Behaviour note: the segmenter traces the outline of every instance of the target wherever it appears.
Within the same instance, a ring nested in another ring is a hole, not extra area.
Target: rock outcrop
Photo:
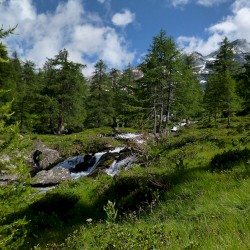
[[[34,151],[32,153],[30,157],[31,163],[31,169],[30,173],[32,177],[36,175],[39,171],[46,170],[47,170],[57,163],[61,160],[61,156],[59,152],[56,150],[48,148],[41,140],[38,140],[35,145],[34,147]]]
[[[9,185],[7,184],[12,184],[14,182],[18,181],[20,177],[18,173],[14,174],[9,174],[5,173],[7,174],[0,174],[0,186]]]
[[[62,182],[71,180],[72,178],[68,169],[60,168],[57,168],[46,171],[47,170],[43,170],[37,173],[35,177],[32,179],[34,180],[33,185],[34,186],[38,187],[53,186]]]

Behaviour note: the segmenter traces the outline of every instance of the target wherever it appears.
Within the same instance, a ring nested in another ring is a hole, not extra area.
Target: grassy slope
[[[189,128],[175,135],[150,144],[147,151],[142,156],[142,161],[149,160],[144,166],[136,166],[132,169],[124,172],[114,179],[103,175],[98,176],[96,180],[86,178],[61,185],[44,195],[37,196],[27,204],[14,213],[8,213],[5,222],[25,218],[27,223],[21,228],[27,232],[19,235],[25,239],[24,248],[46,249],[250,249],[250,159],[242,161],[238,160],[231,164],[232,169],[214,172],[209,171],[211,159],[217,154],[222,154],[231,150],[237,150],[250,149],[250,142],[249,119],[234,121],[232,129],[220,128],[216,129],[194,128]],[[108,207],[106,214],[103,208],[109,200],[115,203],[115,209]],[[48,144],[52,145],[56,141],[47,139]],[[87,218],[93,218],[92,224],[87,222]],[[116,221],[114,213],[117,208],[118,214]]]

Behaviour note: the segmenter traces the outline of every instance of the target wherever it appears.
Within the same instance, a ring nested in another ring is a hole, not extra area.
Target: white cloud
[[[96,0],[100,3],[103,4],[105,1],[106,0]]]
[[[236,0],[232,6],[232,14],[226,17],[220,22],[209,27],[205,30],[208,32],[209,38],[205,40],[198,37],[186,37],[180,36],[177,40],[181,47],[184,47],[187,52],[197,51],[205,55],[210,53],[220,46],[219,44],[226,35],[230,40],[241,39],[246,39],[250,42],[250,2],[247,0]]]
[[[125,27],[126,26],[131,23],[135,20],[135,14],[130,11],[127,9],[126,8],[123,12],[114,14],[112,18],[112,21],[114,25],[119,26]]]
[[[221,4],[222,3],[229,1],[227,0],[197,0],[196,2],[198,5],[207,6],[207,7]]]
[[[244,8],[250,8],[250,1],[248,0],[235,0],[235,1],[232,5],[232,11],[235,13]]]
[[[171,5],[175,7],[181,7],[188,4],[192,3],[203,6],[208,7],[216,5],[218,5],[225,2],[226,2],[231,0],[167,0],[167,2]]]
[[[191,1],[189,0],[172,0],[168,1],[169,4],[175,7],[182,6],[187,4]]]
[[[204,40],[198,37],[188,37],[182,36],[177,39],[177,41],[180,46],[180,47],[184,48],[185,52],[190,53],[196,51],[202,53],[203,55],[207,55],[215,50],[218,46],[219,42],[223,41],[222,40],[222,38],[220,35],[216,34],[210,36],[207,41]]]
[[[85,71],[89,74],[97,60],[102,59],[106,62],[109,67],[123,68],[134,59],[134,52],[129,51],[128,47],[124,39],[123,35],[119,33],[113,28],[103,24],[101,17],[96,14],[85,11],[85,10],[80,0],[69,0],[65,3],[59,4],[54,12],[49,12],[38,14],[33,4],[32,0],[3,0],[3,4],[0,7],[0,22],[6,27],[18,25],[16,32],[19,35],[13,35],[5,40],[11,51],[17,51],[23,59],[33,60],[40,68],[44,63],[47,58],[53,58],[57,53],[65,47],[69,52],[71,60],[91,66]],[[95,61],[89,59],[93,57]]]

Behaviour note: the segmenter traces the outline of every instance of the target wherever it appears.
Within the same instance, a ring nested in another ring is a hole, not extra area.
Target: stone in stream
[[[35,145],[34,148],[34,150],[30,157],[30,162],[31,168],[30,173],[32,177],[36,175],[36,173],[37,173],[42,170],[47,170],[53,165],[57,163],[61,158],[60,154],[57,150],[51,149],[44,145],[42,141],[40,140],[38,140]]]
[[[68,169],[62,168],[53,168],[55,169],[47,170],[49,171],[44,170],[37,173],[35,177],[32,179],[34,180],[33,185],[34,186],[38,187],[51,186],[58,184],[62,182],[71,180],[72,178]]]

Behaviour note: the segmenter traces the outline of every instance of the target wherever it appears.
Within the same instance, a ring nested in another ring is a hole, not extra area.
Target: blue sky
[[[5,39],[10,51],[17,51],[21,58],[34,61],[41,68],[47,58],[53,58],[61,49],[66,48],[69,52],[72,61],[83,63],[88,66],[84,73],[90,75],[97,60],[103,59],[110,68],[125,68],[128,64],[137,65],[148,50],[154,36],[158,34],[161,28],[165,29],[168,36],[173,37],[177,44],[187,52],[197,51],[206,55],[218,48],[218,44],[226,35],[231,41],[240,38],[245,38],[250,42],[250,0],[2,0],[0,6],[0,23],[6,28],[18,24],[15,35]]]

